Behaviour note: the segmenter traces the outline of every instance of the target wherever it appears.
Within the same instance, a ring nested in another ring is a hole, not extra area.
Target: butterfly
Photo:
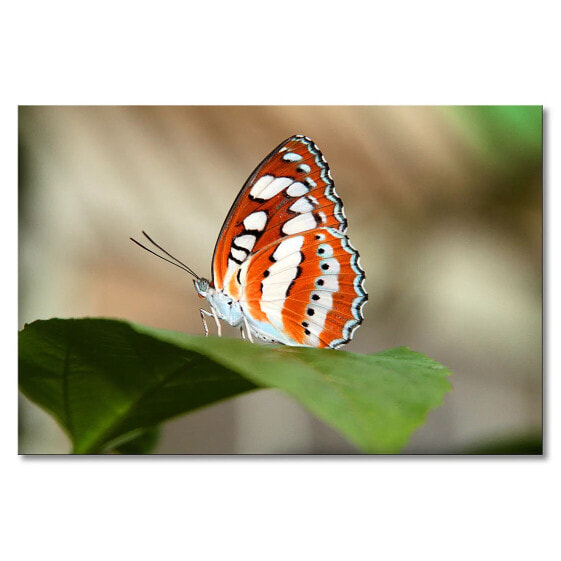
[[[295,135],[282,142],[260,163],[247,180],[233,203],[219,234],[212,261],[212,280],[202,278],[143,233],[150,242],[174,261],[165,258],[131,238],[138,245],[157,256],[183,269],[194,277],[194,285],[199,297],[207,299],[210,310],[200,309],[205,332],[208,336],[207,316],[213,318],[221,336],[221,320],[240,329],[242,337],[253,341],[253,337],[269,342],[295,346],[338,348],[350,341],[363,320],[363,307],[368,297],[364,287],[365,273],[361,266],[358,252],[351,244],[346,234],[347,222],[342,201],[338,195],[326,160],[315,143],[307,136]]]

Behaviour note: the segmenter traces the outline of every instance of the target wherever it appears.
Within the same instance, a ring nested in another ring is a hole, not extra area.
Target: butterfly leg
[[[219,320],[213,307],[211,307],[212,313],[213,316],[216,324],[217,330],[217,334],[220,338],[221,336],[221,325]]]
[[[242,339],[243,340],[245,340],[246,339],[244,331],[243,326],[240,326],[240,331]]]
[[[246,317],[244,315],[243,319],[246,330],[247,336],[250,342],[252,343],[254,342],[251,333],[248,322]]]
[[[208,337],[209,333],[205,317],[205,315],[212,315],[205,310],[201,308],[200,311],[200,313],[204,329],[205,333],[205,337]]]
[[[213,317],[215,321],[217,328],[217,332],[218,336],[221,336],[221,327],[220,323],[216,314],[213,309],[212,313],[206,310],[201,308],[200,312],[205,333],[205,336],[208,337],[209,333],[208,327],[206,321],[205,317]]]

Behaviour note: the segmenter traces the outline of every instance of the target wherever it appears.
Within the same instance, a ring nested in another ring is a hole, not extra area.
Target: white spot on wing
[[[314,330],[310,330],[310,328],[307,329],[311,331],[311,333],[306,338],[306,344],[313,347],[318,347],[320,343],[320,342],[319,338],[317,334],[313,332],[316,330],[314,326],[310,326]]]
[[[228,258],[228,264],[226,272],[224,276],[224,286],[227,286],[234,273],[235,273],[239,266],[240,265],[233,260],[234,259]]]
[[[296,162],[301,160],[303,158],[299,154],[290,152],[288,152],[282,156],[282,160],[289,162]]]
[[[250,196],[255,198],[260,194],[262,190],[266,188],[275,178],[273,175],[265,175],[257,180],[250,191]]]
[[[230,251],[231,254],[233,258],[238,260],[238,261],[242,262],[246,259],[247,255],[244,251],[236,249],[237,248],[232,247]]]
[[[311,307],[316,306],[316,305],[325,308],[329,310],[333,307],[333,295],[331,291],[317,291],[310,294]],[[316,321],[317,309],[314,317],[314,321]]]
[[[316,220],[311,212],[307,212],[296,217],[288,221],[283,225],[281,230],[283,234],[288,235],[300,233],[317,227]]]
[[[239,247],[245,248],[249,251],[251,251],[256,241],[256,237],[251,234],[247,234],[238,236],[234,239],[234,243]]]
[[[318,289],[327,290],[327,291],[336,292],[339,290],[338,275],[336,274],[325,275],[320,277],[316,279],[315,284]]]
[[[240,276],[239,280],[240,280],[241,287],[244,287],[246,282],[247,273],[248,267],[250,263],[251,260],[247,260],[241,265],[240,270]]]
[[[264,312],[264,305],[270,306],[271,304],[275,305],[279,304],[282,308],[286,297],[286,293],[297,272],[296,266],[300,263],[300,256],[297,254],[293,261],[294,266],[284,270],[276,272],[274,278],[274,282],[269,280],[270,276],[262,281],[263,291],[261,301],[261,307]]]
[[[277,262],[281,261],[287,257],[292,254],[300,251],[302,247],[304,240],[304,236],[297,236],[292,238],[287,239],[281,242],[272,255],[272,258]]]
[[[294,179],[287,177],[278,177],[280,178],[275,178],[271,181],[263,184],[257,189],[259,181],[265,178],[261,178],[250,191],[250,195],[255,198],[267,200],[273,197],[282,191],[294,182]],[[272,176],[263,176],[266,177],[274,177]]]
[[[243,224],[246,230],[253,230],[262,231],[267,223],[267,213],[263,211],[258,211],[249,215],[244,219]]]
[[[316,251],[318,256],[322,257],[320,258],[325,258],[332,257],[334,252],[333,248],[330,244],[324,243],[318,246]]]
[[[320,260],[320,270],[325,273],[338,274],[340,271],[340,265],[337,259],[333,257],[328,258]]]
[[[310,301],[305,312],[306,320],[301,324],[307,329],[307,343],[311,345],[315,343],[316,347],[319,343],[319,339],[323,331],[328,313],[333,309],[333,292],[328,292],[321,290],[310,293]]]
[[[313,295],[320,296],[320,300],[312,300],[306,309],[306,314],[322,331],[324,326],[327,315],[332,308],[333,304],[333,292],[313,292],[310,296],[311,298]],[[309,315],[309,311],[313,311],[313,315]]]
[[[286,192],[289,196],[295,198],[295,197],[299,197],[308,193],[309,189],[302,183],[298,182],[294,182],[288,188]]]
[[[303,197],[299,199],[289,207],[289,210],[296,213],[300,213],[300,214],[312,211],[314,208],[314,204],[310,201],[308,197]]]
[[[267,316],[270,322],[279,329],[283,331],[282,318],[282,311],[287,292],[292,282],[296,278],[298,271],[298,265],[301,263],[302,255],[300,251],[304,241],[304,236],[299,236],[282,241],[273,254],[273,259],[277,260],[268,269],[269,274],[262,282],[262,297],[260,303],[260,308]]]

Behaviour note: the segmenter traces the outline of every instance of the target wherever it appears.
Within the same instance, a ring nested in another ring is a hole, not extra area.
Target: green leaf
[[[66,320],[35,321],[20,332],[19,348],[20,368],[20,387],[25,395],[53,414],[74,443],[74,453],[95,453],[106,450],[108,444],[120,437],[138,429],[150,427],[172,417],[255,388],[254,384],[227,369],[218,367],[215,363],[198,353],[189,351],[136,331],[133,326],[124,322],[100,319]]]
[[[481,160],[493,166],[512,171],[513,167],[530,164],[539,165],[541,170],[542,150],[542,122],[543,112],[541,106],[446,106],[439,108],[446,113],[458,127],[463,141],[468,143],[476,152]]]
[[[118,438],[116,440],[109,444],[108,448],[122,454],[136,455],[141,454],[148,454],[152,453],[158,442],[160,434],[160,427],[158,426],[142,429],[138,429],[138,430]]]
[[[413,431],[423,423],[429,410],[437,407],[450,387],[447,369],[433,360],[403,347],[370,355],[361,355],[340,351],[253,344],[237,339],[197,337],[109,319],[51,319],[26,325],[19,335],[20,387],[24,394],[53,415],[70,436],[76,453],[97,453],[109,449],[116,440],[140,429],[146,429],[172,417],[256,388],[277,388],[289,394],[315,415],[334,428],[365,452],[380,453],[398,452],[406,443]]]

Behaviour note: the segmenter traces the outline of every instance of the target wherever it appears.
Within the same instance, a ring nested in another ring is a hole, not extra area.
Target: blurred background
[[[368,107],[356,106],[118,107],[38,106],[19,109],[19,324],[54,317],[106,316],[202,335],[198,300],[189,276],[135,247],[128,238],[140,236],[142,229],[201,275],[209,275],[212,253],[221,224],[244,181],[268,152],[293,133],[311,136],[327,158],[348,218],[350,239],[361,255],[369,296],[363,324],[346,350],[368,354],[402,344],[428,355],[451,368],[453,390],[413,436],[403,453],[509,453],[541,451],[542,421],[542,107]],[[349,454],[356,448],[276,390],[260,390],[164,423],[155,453]],[[48,415],[20,396],[20,453],[68,453],[71,444]]]

